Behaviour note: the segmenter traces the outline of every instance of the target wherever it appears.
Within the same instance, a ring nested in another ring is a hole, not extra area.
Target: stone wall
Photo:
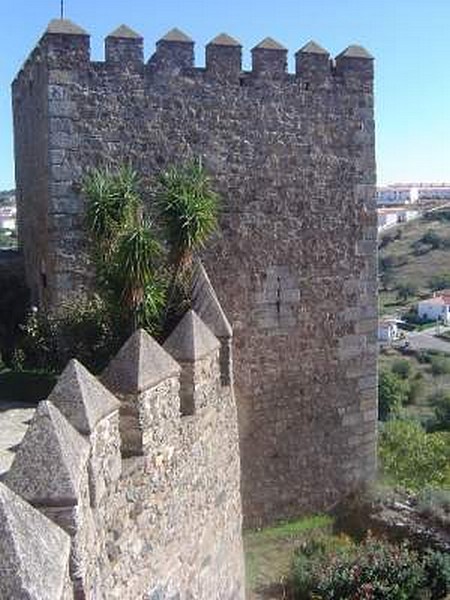
[[[296,53],[296,73],[286,73],[287,50],[269,37],[252,49],[252,71],[241,71],[241,44],[227,35],[220,35],[207,45],[205,68],[194,68],[194,42],[175,29],[158,41],[155,54],[144,64],[142,37],[123,26],[106,38],[106,62],[90,62],[88,34],[64,20],[51,23],[38,46],[48,72],[48,178],[51,183],[47,214],[52,224],[47,229],[47,307],[57,307],[62,299],[90,284],[82,228],[84,202],[79,192],[82,173],[97,163],[131,161],[150,185],[156,172],[169,165],[201,154],[223,199],[220,230],[203,259],[234,330],[235,384],[238,404],[244,511],[248,524],[258,524],[330,507],[346,492],[374,476],[376,427],[376,235],[373,94],[373,60],[363,48],[352,45],[332,61],[327,51],[311,41]],[[33,110],[27,85],[34,58],[17,77],[14,89],[14,110],[18,120],[25,106]],[[21,148],[22,131],[16,127],[17,146]],[[19,169],[19,190],[27,187]],[[34,244],[33,237],[23,238],[23,244]],[[27,269],[35,274],[35,266],[28,260]],[[26,191],[19,195],[19,203],[25,201]]]
[[[8,473],[0,487],[0,598],[28,598],[38,600],[80,599],[211,600],[236,600],[245,598],[241,526],[240,473],[236,408],[232,388],[221,384],[218,340],[198,316],[191,312],[184,317],[167,342],[168,351],[183,360],[180,364],[143,331],[135,332],[102,375],[103,385],[75,359],[68,364],[47,400],[40,403]],[[188,379],[195,372],[190,389],[192,410],[184,417],[180,409],[180,381],[189,363]]]

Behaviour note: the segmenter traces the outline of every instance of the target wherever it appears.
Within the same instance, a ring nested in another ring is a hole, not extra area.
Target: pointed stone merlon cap
[[[192,292],[192,306],[196,313],[220,341],[220,361],[221,383],[226,386],[231,384],[232,378],[232,328],[224,312],[203,264],[200,261],[196,266],[193,277]]]
[[[16,454],[12,465],[5,478],[5,483],[16,493],[33,505],[42,507],[71,506],[77,505],[81,494],[81,484],[85,472],[90,451],[90,445],[72,426],[63,415],[51,402],[43,401],[38,406]]]
[[[156,386],[163,381],[180,375],[181,368],[175,360],[143,329],[138,329],[128,340],[113,359],[102,375],[102,382],[114,393],[125,395],[134,395]]]
[[[219,349],[220,345],[219,341],[212,332],[197,314],[193,310],[189,310],[184,316],[164,344],[164,349],[180,363],[192,363],[208,356]]]
[[[241,43],[224,32],[217,36],[206,45],[206,67],[208,74],[221,79],[234,80],[238,81],[241,72],[242,56],[242,48]]]
[[[325,75],[331,75],[331,70],[330,57],[329,52],[314,41],[310,41],[295,53],[296,74],[305,76],[309,79],[319,76],[321,79]]]
[[[156,70],[171,72],[175,74],[184,69],[189,69],[194,67],[194,43],[191,38],[179,29],[175,28],[164,35],[156,44],[156,52],[151,58],[149,62]]]
[[[348,47],[335,58],[336,72],[339,75],[343,75],[347,81],[356,80],[365,81],[369,83],[373,80],[374,62],[374,58],[366,49],[359,45],[352,45]]]
[[[106,37],[105,42],[105,59],[107,63],[122,64],[143,64],[144,56],[143,37],[126,25],[121,25]]]
[[[267,37],[263,40],[252,49],[252,71],[254,75],[271,76],[275,77],[285,75],[287,68],[287,49],[278,42],[272,38]]]
[[[83,435],[89,435],[93,433],[99,423],[105,418],[119,411],[120,403],[82,364],[73,358],[68,364],[59,378],[48,399],[53,405],[57,407],[75,429]]]
[[[232,337],[232,328],[219,301],[215,291],[203,264],[200,261],[195,268],[192,287],[192,305],[195,312],[217,338],[224,339]]]
[[[46,48],[48,55],[48,63],[50,68],[61,69],[72,69],[84,66],[90,62],[90,36],[84,29],[67,19],[53,19],[49,24],[41,40],[40,44]]]
[[[84,36],[90,35],[82,28],[68,19],[54,19],[49,22],[45,34],[67,35]]]
[[[5,599],[24,598],[32,600],[64,600],[68,597],[65,592],[68,576],[70,549],[70,538],[68,534],[17,495],[6,486],[0,482],[0,597]]]
[[[219,380],[218,363],[216,358],[220,347],[219,341],[193,310],[189,310],[166,341],[164,347],[183,367],[180,379],[180,406],[182,415],[193,415],[200,409],[205,407],[216,399]],[[215,357],[211,363],[212,369],[205,369],[202,365],[204,359],[208,359]]]

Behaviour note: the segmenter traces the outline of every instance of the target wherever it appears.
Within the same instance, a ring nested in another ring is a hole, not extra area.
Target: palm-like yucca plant
[[[207,239],[217,227],[218,195],[212,190],[210,178],[204,168],[201,159],[199,158],[183,165],[171,167],[160,175],[155,195],[156,205],[160,212],[171,252],[172,280],[165,315],[166,320],[171,307],[178,283],[185,285],[186,273],[191,265],[193,256],[196,250],[204,246]]]
[[[151,224],[143,218],[143,204],[139,191],[140,182],[137,173],[130,167],[124,166],[115,171],[106,168],[96,169],[90,172],[84,181],[83,190],[87,199],[87,225],[93,241],[93,253],[96,265],[98,282],[103,291],[104,297],[119,317],[130,316],[133,328],[143,326],[153,332],[158,332],[158,328],[167,324],[168,313],[171,309],[176,317],[188,306],[189,268],[194,252],[204,244],[217,225],[218,197],[211,187],[211,182],[199,159],[179,167],[171,167],[159,177],[155,195],[155,203],[163,223],[170,253],[168,269],[163,272],[161,264],[162,247],[155,236]],[[176,293],[178,297],[175,307],[173,301]],[[161,317],[166,306],[163,323]],[[170,293],[168,283],[171,276]]]
[[[156,202],[161,213],[168,241],[171,247],[174,263],[177,267],[190,264],[194,251],[204,245],[208,238],[217,227],[218,195],[212,190],[210,178],[203,167],[201,159],[199,158],[181,166],[172,167],[160,175],[156,192]]]
[[[88,199],[86,216],[88,228],[96,243],[97,249],[103,259],[108,259],[113,251],[121,231],[126,227],[137,220],[139,211],[140,201],[138,190],[139,178],[136,172],[130,166],[123,166],[114,172],[107,168],[94,169],[86,176],[83,186],[83,191]]]
[[[144,220],[142,201],[139,191],[139,176],[130,166],[122,166],[115,172],[107,168],[95,169],[88,174],[84,181],[83,190],[87,198],[87,225],[94,243],[94,256],[99,283],[112,308],[122,316],[124,312],[130,316],[133,328],[146,324],[150,328],[150,318],[157,318],[146,306],[159,306],[160,302],[155,278],[158,258],[161,252],[161,247],[154,235],[150,224]],[[154,301],[146,296],[151,293],[155,294]]]
[[[143,324],[141,316],[145,316],[145,306],[152,305],[152,299],[146,298],[146,294],[152,291],[156,293],[157,287],[154,282],[158,259],[161,253],[161,246],[154,236],[150,226],[147,222],[143,221],[128,228],[123,232],[118,241],[115,259],[116,267],[118,269],[121,286],[121,298],[124,304],[130,309],[133,316],[134,329]],[[157,298],[153,303],[158,303]]]

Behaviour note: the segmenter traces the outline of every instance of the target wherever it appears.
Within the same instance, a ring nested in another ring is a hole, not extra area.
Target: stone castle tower
[[[373,91],[373,59],[361,46],[350,46],[332,61],[327,51],[311,41],[295,54],[295,74],[287,73],[287,50],[269,37],[252,49],[252,71],[242,71],[240,43],[223,33],[207,44],[205,68],[194,67],[194,41],[176,29],[157,42],[155,54],[144,63],[142,37],[123,25],[105,39],[105,62],[91,62],[89,34],[69,21],[52,21],[16,79],[13,90],[19,231],[29,285],[36,302],[50,308],[57,307],[63,299],[90,287],[83,229],[84,204],[79,185],[86,170],[105,161],[129,161],[149,178],[164,167],[201,154],[223,199],[220,233],[202,258],[234,331],[234,375],[238,408],[244,516],[249,526],[330,507],[347,492],[373,476],[376,468],[376,235]]]

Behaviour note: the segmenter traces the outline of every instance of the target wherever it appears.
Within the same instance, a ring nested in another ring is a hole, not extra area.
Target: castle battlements
[[[0,484],[0,529],[1,535],[0,596],[6,598],[25,597],[40,600],[64,600],[75,597],[106,599],[194,597],[200,600],[244,598],[244,582],[241,528],[240,476],[236,410],[232,389],[220,383],[219,341],[194,311],[186,314],[163,348],[143,330],[136,331],[113,359],[99,381],[75,359],[70,361],[47,400],[40,402],[4,482]]]
[[[49,25],[37,46],[14,81],[15,88],[31,83],[34,76],[34,66],[42,62],[50,69],[77,70],[81,72],[91,69],[101,73],[123,71],[134,72],[150,82],[156,77],[172,78],[181,77],[202,78],[206,81],[246,87],[276,80],[308,90],[335,85],[346,86],[371,86],[373,75],[373,57],[359,45],[351,45],[333,59],[328,52],[312,40],[295,52],[295,73],[287,73],[288,50],[275,40],[267,37],[251,49],[251,71],[242,70],[242,44],[224,32],[210,41],[205,47],[205,68],[194,67],[194,41],[179,29],[173,29],[156,42],[156,50],[147,62],[144,58],[143,37],[124,24],[119,27],[105,38],[105,62],[90,62],[90,37],[88,33],[68,20],[54,20]]]

